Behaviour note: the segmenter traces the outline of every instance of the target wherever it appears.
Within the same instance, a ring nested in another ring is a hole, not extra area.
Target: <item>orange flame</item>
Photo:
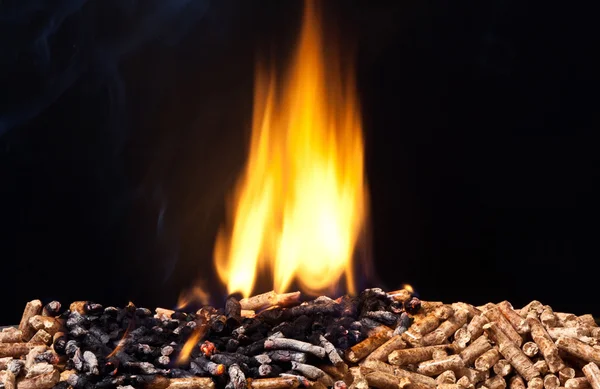
[[[128,339],[129,334],[132,326],[130,324],[115,348],[106,358],[110,358],[116,355],[125,345]]]
[[[193,351],[194,347],[198,346],[199,342],[201,341],[207,330],[207,326],[204,320],[199,320],[196,327],[190,336],[185,343],[176,361],[176,365],[184,364],[188,362],[192,351]]]
[[[366,185],[364,174],[361,124],[352,70],[344,77],[340,75],[340,64],[336,58],[325,58],[320,21],[313,1],[307,0],[299,44],[281,92],[276,84],[274,75],[259,69],[256,75],[252,135],[248,162],[235,190],[232,207],[233,219],[231,229],[219,231],[214,256],[218,273],[230,293],[238,292],[247,297],[253,289],[259,265],[271,266],[275,292],[284,292],[295,279],[306,293],[316,294],[329,291],[344,275],[348,291],[354,293],[352,258],[366,215]]]
[[[181,293],[178,299],[177,305],[177,309],[183,309],[192,303],[197,302],[203,305],[208,305],[210,298],[210,294],[203,289],[199,283],[190,289],[185,291]]]

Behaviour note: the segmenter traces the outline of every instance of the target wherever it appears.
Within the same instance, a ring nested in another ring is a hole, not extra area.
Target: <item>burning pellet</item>
[[[587,378],[588,377],[582,376],[584,377],[569,378],[564,384],[565,387],[569,389],[587,389],[591,388],[591,386]]]
[[[512,389],[525,389],[526,387],[525,383],[523,380],[523,378],[518,375],[514,375],[516,376],[511,377],[509,381],[509,388]]]
[[[314,355],[320,358],[324,358],[326,354],[325,349],[322,347],[313,345],[309,343],[304,342],[293,339],[283,338],[277,338],[273,339],[267,339],[264,343],[264,347],[266,350],[285,349],[289,349],[297,351],[309,353]]]
[[[504,300],[496,305],[502,314],[510,323],[513,327],[520,335],[524,335],[529,331],[529,327],[526,319],[522,318],[519,314],[515,312],[512,305],[508,301]]]
[[[546,305],[540,314],[539,320],[546,328],[553,327],[555,327],[558,323],[558,319],[550,306]]]
[[[508,320],[502,313],[496,304],[489,304],[487,308],[484,313],[489,320],[496,323],[496,325],[516,346],[521,347],[523,343],[523,339]]]
[[[249,388],[256,389],[280,389],[295,388],[299,386],[300,382],[295,377],[284,376],[280,377],[269,378],[255,379],[249,379],[248,384]]]
[[[434,376],[439,374],[446,370],[451,370],[458,369],[464,367],[464,363],[459,355],[452,355],[443,359],[426,361],[419,363],[417,369],[417,373],[429,376]]]
[[[320,335],[319,339],[321,347],[324,349],[329,359],[333,365],[337,367],[341,367],[345,364],[343,360],[336,349],[334,345],[330,342],[322,335]]]
[[[303,374],[306,377],[313,380],[318,380],[324,384],[328,386],[332,386],[334,381],[329,375],[322,370],[317,367],[310,365],[293,361],[291,363],[291,369]]]
[[[427,360],[433,359],[433,352],[436,350],[444,350],[449,347],[446,345],[436,345],[434,346],[429,346],[396,350],[390,353],[388,357],[388,362],[394,365],[400,365],[400,366],[417,363]]]
[[[591,362],[584,366],[582,370],[585,376],[593,389],[600,389],[600,369],[595,362]]]
[[[539,350],[539,349],[538,345],[534,342],[532,341],[528,341],[523,344],[522,349],[525,355],[531,358],[538,354]]]
[[[436,381],[437,385],[444,384],[453,384],[457,382],[456,376],[453,370],[446,370],[436,377]]]
[[[32,328],[36,330],[43,329],[51,335],[53,335],[60,330],[62,326],[60,321],[54,317],[35,315],[29,319],[29,323]]]
[[[40,300],[32,300],[26,304],[18,329],[22,332],[22,340],[26,341],[30,340],[33,335],[35,334],[35,330],[30,326],[30,319],[35,316],[40,314],[42,310],[42,304]]]
[[[405,377],[397,377],[393,375],[383,372],[379,371],[373,371],[364,375],[370,387],[373,387],[383,389],[400,389],[405,387],[410,384],[410,380]]]
[[[29,341],[28,343],[31,344],[49,344],[52,339],[52,335],[51,335],[46,331],[43,329],[39,329],[35,334]]]
[[[544,375],[548,373],[549,369],[547,362],[543,359],[539,359],[541,360],[536,361],[533,366],[541,375]]]
[[[0,343],[17,343],[22,341],[23,337],[23,333],[20,329],[10,328],[10,330],[0,332]]]
[[[565,367],[559,371],[558,376],[561,383],[561,385],[565,385],[567,380],[574,378],[576,374],[575,370],[571,367]]]
[[[485,380],[484,383],[485,386],[490,389],[503,389],[507,387],[506,382],[504,378],[501,376],[497,375],[492,377]]]
[[[214,376],[219,376],[224,374],[226,370],[225,365],[215,363],[207,359],[203,356],[198,357],[193,360],[201,369]]]
[[[60,376],[60,372],[54,368],[52,371],[30,378],[26,378],[21,380],[17,383],[17,389],[50,389],[59,382]]]
[[[550,372],[555,373],[566,366],[558,354],[558,349],[545,329],[540,321],[535,318],[529,318],[527,321],[531,330],[531,335],[534,342],[539,346],[539,351],[547,362]]]
[[[187,377],[183,378],[169,378],[169,386],[165,389],[214,389],[215,385],[212,379],[208,377]]]
[[[372,352],[367,358],[370,359],[374,359],[382,361],[386,361],[391,352],[397,350],[406,348],[406,343],[402,340],[401,335],[395,335],[386,342]]]
[[[556,344],[559,348],[575,356],[588,362],[600,363],[600,349],[595,348],[584,343],[575,338],[565,337],[562,336],[557,339]]]
[[[499,327],[494,321],[484,326],[484,330],[489,331],[489,332],[498,345],[499,352],[507,359],[519,374],[528,381],[535,377],[539,376],[540,373],[533,367],[533,363],[531,361],[522,351]]]
[[[300,301],[301,292],[295,292],[279,294],[274,291],[264,293],[240,300],[241,309],[257,311],[277,305],[282,306],[288,306],[298,304]]]
[[[476,370],[481,371],[486,371],[493,367],[501,358],[501,356],[497,348],[491,348],[475,359],[474,364]]]
[[[552,374],[546,374],[543,379],[544,388],[547,389],[555,389],[559,387],[560,385],[560,381],[558,377],[556,375]]]
[[[543,389],[543,379],[539,377],[533,377],[532,379],[527,382],[527,389]]]
[[[493,366],[493,370],[496,375],[504,377],[511,373],[512,369],[512,365],[505,359],[499,359]]]
[[[19,357],[27,354],[32,346],[25,343],[0,343],[0,357]]]
[[[475,340],[468,346],[460,352],[460,356],[463,360],[466,365],[470,365],[480,356],[492,348],[492,346],[487,336],[481,336]]]
[[[440,324],[438,328],[423,337],[422,342],[424,346],[441,344],[450,336],[466,323],[467,317],[467,311],[463,310],[458,310],[454,315],[447,319],[447,320]]]

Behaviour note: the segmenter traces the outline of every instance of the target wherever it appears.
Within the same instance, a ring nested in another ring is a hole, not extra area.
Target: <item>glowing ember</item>
[[[252,136],[247,165],[237,185],[232,204],[232,226],[220,232],[215,245],[215,261],[218,273],[230,293],[240,292],[247,297],[252,292],[259,266],[269,267],[273,273],[275,292],[284,292],[296,278],[304,292],[315,294],[328,292],[344,275],[348,291],[353,294],[352,256],[366,216],[366,187],[363,162],[363,143],[360,118],[352,70],[343,77],[337,57],[325,58],[319,19],[313,1],[307,1],[300,40],[291,68],[281,88],[276,84],[274,75],[259,68],[256,78]]]

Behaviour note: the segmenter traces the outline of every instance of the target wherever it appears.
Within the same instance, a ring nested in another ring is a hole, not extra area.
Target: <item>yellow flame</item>
[[[362,132],[353,71],[342,74],[338,58],[326,56],[321,35],[321,25],[314,2],[307,0],[299,42],[292,65],[283,84],[277,86],[274,74],[259,67],[256,75],[251,144],[247,164],[234,193],[232,208],[233,221],[230,229],[220,231],[215,246],[215,264],[221,280],[227,284],[229,293],[239,292],[246,297],[252,293],[259,265],[271,266],[275,292],[284,292],[296,278],[304,292],[314,294],[329,291],[344,275],[349,293],[355,293],[351,259],[366,215],[366,185],[364,177]]]
[[[401,287],[411,293],[414,293],[414,288],[409,284],[405,284]]]
[[[202,339],[206,333],[207,329],[206,323],[201,320],[197,321],[197,327],[195,328],[190,336],[186,341],[183,346],[178,358],[177,357],[176,364],[179,365],[184,364],[188,362],[192,351],[199,343]]]
[[[203,289],[200,284],[198,284],[191,288],[180,293],[177,304],[177,309],[182,309],[186,308],[190,304],[196,302],[202,305],[208,305],[210,300],[210,294]]]

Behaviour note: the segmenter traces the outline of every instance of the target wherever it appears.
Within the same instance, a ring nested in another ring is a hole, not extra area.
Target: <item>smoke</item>
[[[176,44],[209,10],[210,0],[66,0],[58,1],[36,0],[4,0],[0,9],[0,79],[3,86],[0,109],[0,136],[25,124],[36,117],[56,101],[84,75],[92,73],[104,81],[110,92],[111,114],[120,110],[126,102],[124,85],[118,71],[121,60],[155,38],[169,44]]]

